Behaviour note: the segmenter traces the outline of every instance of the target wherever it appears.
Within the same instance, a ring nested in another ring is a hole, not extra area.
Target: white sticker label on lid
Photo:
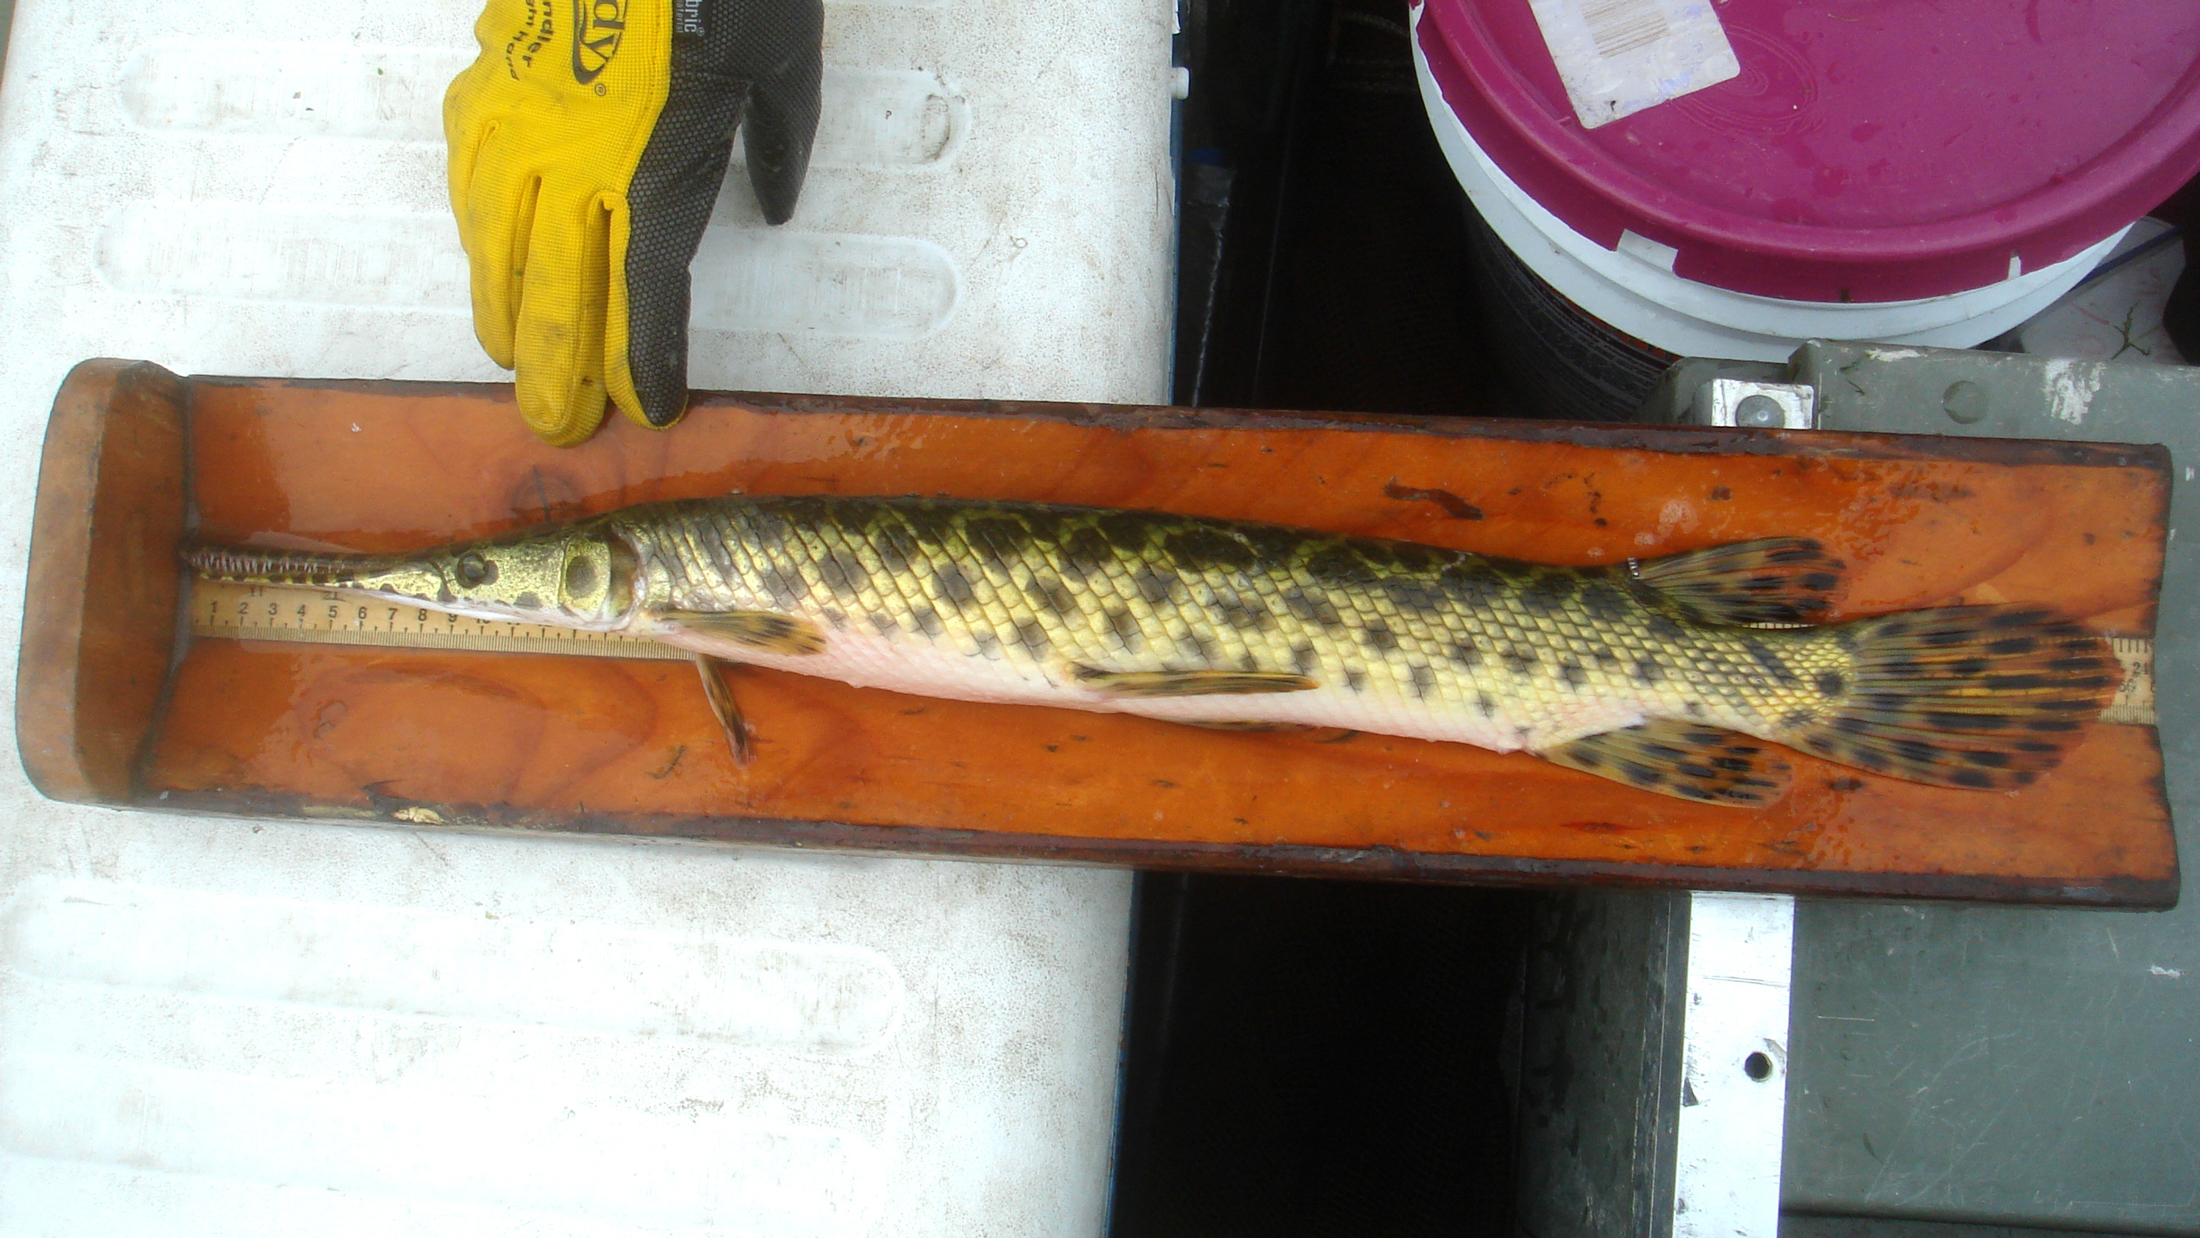
[[[1739,64],[1719,18],[1708,0],[1530,0],[1530,5],[1581,125],[1592,129],[1650,107],[1738,76]]]

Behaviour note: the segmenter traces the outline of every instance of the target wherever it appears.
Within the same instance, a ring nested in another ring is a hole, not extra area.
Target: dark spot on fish
[[[1586,616],[1597,623],[1609,625],[1618,623],[1626,617],[1629,607],[1626,593],[1606,580],[1598,579],[1585,582],[1579,592],[1579,603]]]
[[[1051,646],[1044,626],[1035,620],[1025,620],[1018,625],[1018,641],[1033,657],[1043,657]]]
[[[1172,532],[1164,538],[1164,549],[1182,566],[1217,567],[1232,570],[1242,570],[1254,566],[1258,560],[1252,548],[1244,542],[1218,529],[1196,525]]]
[[[1425,665],[1415,664],[1410,671],[1411,681],[1416,698],[1425,698],[1434,690],[1436,683],[1436,676],[1433,670]]]
[[[902,509],[902,517],[921,539],[943,548],[948,544],[955,531],[954,511],[928,503],[916,503]]]
[[[1000,651],[1000,641],[995,633],[981,630],[975,633],[973,639],[979,654],[990,659],[998,658]]]
[[[1637,660],[1631,676],[1639,683],[1646,686],[1654,685],[1662,680],[1666,669],[1655,659],[1648,657]]]
[[[1780,723],[1783,729],[1791,730],[1800,728],[1810,724],[1816,719],[1810,711],[1804,710],[1792,710],[1783,716]]]
[[[1177,642],[1180,649],[1187,654],[1204,662],[1211,661],[1215,655],[1215,646],[1212,640],[1197,632],[1186,632]]]
[[[1312,676],[1319,665],[1319,660],[1312,645],[1303,643],[1294,647],[1292,651],[1294,666],[1300,675]]]
[[[1502,654],[1503,664],[1508,672],[1515,676],[1524,676],[1539,663],[1533,651],[1515,649]]]
[[[1950,782],[1958,786],[1974,789],[1987,789],[1993,786],[1992,776],[1980,770],[1968,769],[1958,769],[1949,772],[1948,777]]]
[[[819,576],[828,589],[836,593],[847,594],[859,593],[868,581],[869,573],[858,555],[846,547],[835,546],[819,559],[817,566]]]
[[[920,545],[915,534],[898,519],[881,518],[872,531],[873,542],[882,564],[888,571],[896,574],[906,572],[912,562],[919,556]]]
[[[944,624],[936,611],[929,605],[919,605],[912,609],[911,617],[917,627],[925,636],[935,638],[944,633]]]
[[[695,539],[701,546],[706,557],[717,571],[723,574],[731,574],[734,569],[734,555],[723,530],[715,526],[703,528]]]
[[[2039,674],[2011,674],[1985,677],[1984,686],[1990,691],[2014,693],[2032,691],[2048,685],[2047,677]]]
[[[2012,656],[2032,653],[2037,647],[2037,639],[2027,636],[2001,638],[1987,644],[1988,653],[2003,656]]]
[[[781,548],[792,532],[791,524],[775,512],[762,508],[750,507],[746,509],[747,518],[746,540],[759,551],[768,554],[776,552]]]
[[[1745,637],[1742,642],[1746,651],[1781,685],[1794,685],[1799,681],[1787,664],[1776,655],[1771,648],[1759,640]]]
[[[1875,749],[1858,746],[1851,749],[1851,754],[1855,763],[1877,772],[1886,772],[1893,764],[1889,758]]]
[[[1452,644],[1448,652],[1452,661],[1462,668],[1471,669],[1482,663],[1482,652],[1470,642],[1465,640]]]
[[[1703,705],[1696,701],[1684,702],[1684,710],[1690,717],[1703,717],[1705,712]]]
[[[1335,543],[1315,551],[1306,558],[1304,566],[1309,575],[1326,585],[1356,585],[1366,583],[1371,575],[1368,564],[1350,545]]]
[[[1586,746],[1573,746],[1570,754],[1577,764],[1588,769],[1597,769],[1603,764],[1603,757],[1594,747]]]
[[[974,601],[974,592],[971,584],[959,565],[949,564],[938,570],[935,576],[935,585],[938,593],[953,605],[960,607]]]
[[[1183,591],[1183,580],[1173,572],[1165,572],[1149,566],[1140,569],[1134,576],[1135,583],[1142,598],[1150,604],[1158,605],[1168,601]]]
[[[1619,767],[1621,772],[1628,780],[1640,786],[1656,785],[1664,780],[1664,776],[1654,768],[1633,762],[1622,760]]]
[[[1806,747],[1823,755],[1830,755],[1835,752],[1836,746],[1832,740],[1821,735],[1814,735],[1805,738],[1804,743]]]
[[[1486,693],[1478,693],[1476,703],[1478,711],[1486,718],[1494,716],[1496,705],[1492,697]]]
[[[767,568],[761,573],[760,581],[767,593],[779,606],[793,608],[806,594],[804,583],[796,573],[790,570],[776,566]]]
[[[1445,598],[1429,581],[1404,578],[1393,578],[1383,582],[1381,587],[1396,606],[1402,610],[1432,615],[1442,609]]]
[[[1101,569],[1114,560],[1111,543],[1101,530],[1088,524],[1072,530],[1061,542],[1063,566],[1081,577]]]
[[[842,630],[846,628],[847,622],[845,614],[839,610],[827,608],[821,612],[824,617],[835,630]]]
[[[523,591],[514,600],[514,604],[517,608],[525,610],[532,610],[541,608],[541,601],[539,595],[533,591]]]
[[[1644,618],[1644,625],[1649,634],[1660,641],[1677,642],[1685,636],[1685,631],[1681,624],[1665,613],[1653,611]]]
[[[1587,679],[1587,674],[1583,667],[1573,662],[1569,661],[1561,663],[1558,669],[1559,678],[1571,688],[1578,688],[1585,684]]]
[[[1499,576],[1490,566],[1487,560],[1471,557],[1466,557],[1443,568],[1438,575],[1439,584],[1457,601],[1470,606],[1485,603],[1502,589]]]
[[[1359,669],[1347,668],[1346,673],[1346,684],[1348,689],[1356,693],[1364,691],[1367,680],[1365,672]]]
[[[1799,578],[1798,584],[1804,589],[1816,592],[1829,592],[1839,584],[1839,577],[1830,573],[1808,573]]]
[[[1853,653],[1859,648],[1859,639],[1856,633],[1848,626],[1832,628],[1831,635],[1835,644],[1842,652]]]
[[[1846,687],[1846,682],[1840,673],[1833,671],[1821,672],[1816,681],[1816,687],[1821,694],[1828,697],[1838,697],[1844,694]]]
[[[1398,645],[1397,639],[1386,623],[1380,620],[1369,621],[1363,632],[1363,639],[1370,648],[1379,652],[1385,652],[1396,649]]]
[[[1140,643],[1140,631],[1136,621],[1126,608],[1109,608],[1103,613],[1107,623],[1123,650],[1134,651]]]
[[[965,522],[963,530],[965,539],[973,551],[995,563],[1005,565],[1017,558],[1031,539],[1030,531],[1021,521],[1003,516],[973,516]]]
[[[1035,577],[1025,589],[1034,605],[1043,607],[1058,619],[1066,619],[1079,613],[1073,596],[1063,584],[1058,581]]]
[[[1550,615],[1574,597],[1581,581],[1573,572],[1561,570],[1551,570],[1537,573],[1519,592],[1520,605],[1531,614]]]
[[[1223,602],[1219,607],[1220,616],[1225,624],[1240,631],[1257,631],[1273,625],[1273,616],[1256,601],[1241,597],[1236,597]]]
[[[891,615],[884,612],[869,612],[866,617],[877,632],[882,635],[892,635],[899,632],[900,626],[897,620]]]

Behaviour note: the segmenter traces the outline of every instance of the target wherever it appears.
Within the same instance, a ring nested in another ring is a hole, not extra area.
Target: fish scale
[[[1842,570],[1814,541],[1768,538],[1617,566],[1545,566],[1408,543],[1147,512],[945,500],[815,496],[677,501],[633,507],[571,524],[403,557],[315,556],[207,548],[192,556],[202,575],[324,584],[454,611],[650,637],[707,655],[934,696],[1124,711],[1183,722],[1337,727],[1519,750],[1660,792],[1733,804],[1763,803],[1783,786],[1786,765],[1743,737],[1771,740],[1874,771],[1954,786],[2018,786],[2050,768],[2112,683],[2100,639],[2040,609],[1948,608],[1813,626]]]

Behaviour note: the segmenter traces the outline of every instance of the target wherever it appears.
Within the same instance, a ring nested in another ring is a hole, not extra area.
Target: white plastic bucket
[[[1976,289],[1911,301],[1856,303],[1790,301],[1730,291],[1673,274],[1674,250],[1628,232],[1616,249],[1606,248],[1571,228],[1515,184],[1477,144],[1443,96],[1428,63],[1418,29],[1426,8],[1411,8],[1415,70],[1438,143],[1475,208],[1512,254],[1561,295],[1612,328],[1671,354],[1784,362],[1803,340],[1819,338],[1967,348],[2001,335],[2041,310],[2079,282],[2109,252],[2127,229],[2122,229],[2062,261]]]

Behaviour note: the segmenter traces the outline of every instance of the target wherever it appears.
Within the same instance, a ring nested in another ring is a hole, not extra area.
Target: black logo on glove
[[[572,51],[572,71],[577,84],[586,85],[594,83],[616,55],[625,26],[624,18],[627,0],[573,0],[575,35]]]

